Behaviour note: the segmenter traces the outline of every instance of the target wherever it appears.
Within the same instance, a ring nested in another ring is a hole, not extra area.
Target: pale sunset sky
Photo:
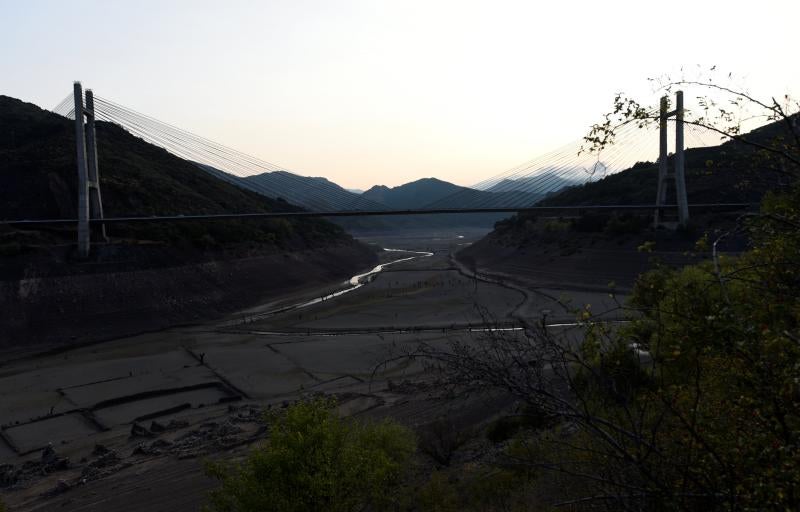
[[[800,92],[798,21],[800,17],[800,1],[621,1],[311,0],[261,1],[137,0],[74,1],[0,0],[0,92],[50,109],[68,94],[75,79],[102,96],[171,124],[303,174],[326,177],[344,186],[365,189],[374,184],[397,185],[430,175],[467,186],[581,137],[610,105],[615,91],[625,91],[649,100],[653,93],[646,78],[711,65],[736,74],[753,93],[767,97]]]

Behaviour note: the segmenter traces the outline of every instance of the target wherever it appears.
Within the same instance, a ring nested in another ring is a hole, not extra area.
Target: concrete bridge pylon
[[[684,136],[684,112],[683,91],[676,91],[676,108],[668,112],[668,96],[662,97],[660,105],[659,156],[659,173],[657,186],[656,205],[654,216],[654,229],[662,225],[661,211],[666,203],[667,189],[670,181],[674,179],[678,214],[678,225],[685,227],[689,220],[689,213],[685,177]],[[668,164],[668,119],[674,116],[676,121],[675,136],[675,152],[673,160],[673,168],[671,173]]]
[[[73,89],[74,103],[78,182],[78,198],[77,208],[78,220],[77,227],[78,249],[78,258],[85,259],[89,256],[91,241],[91,231],[89,219],[104,219],[99,177],[97,142],[95,126],[94,98],[92,90],[86,90],[84,106],[84,96],[81,83],[76,81]],[[105,225],[100,223],[99,236],[105,241],[106,237]]]

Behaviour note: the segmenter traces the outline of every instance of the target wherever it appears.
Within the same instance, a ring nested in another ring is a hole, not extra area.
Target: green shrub
[[[454,485],[449,482],[447,476],[441,472],[435,471],[430,477],[427,483],[420,488],[417,495],[417,504],[418,509],[426,512],[455,512],[461,510],[459,504],[458,493]]]
[[[570,226],[569,222],[559,219],[548,219],[543,222],[541,226],[542,231],[546,233],[562,233],[568,230]]]
[[[605,214],[589,213],[585,213],[572,221],[572,230],[579,232],[585,232],[589,233],[594,232],[603,232],[610,219],[610,215]]]
[[[529,407],[518,415],[505,416],[501,417],[491,423],[487,429],[486,434],[487,439],[495,443],[505,441],[512,438],[521,430],[536,430],[552,426],[554,418],[543,411]]]
[[[456,426],[449,417],[441,417],[428,424],[421,427],[419,433],[420,442],[419,447],[422,452],[429,456],[441,466],[449,466],[453,456],[457,450],[461,447],[474,435],[470,430],[461,429]]]
[[[468,504],[468,510],[481,511],[524,511],[533,510],[525,493],[533,480],[532,476],[523,471],[488,467],[476,470],[473,474],[467,476],[465,497]]]
[[[390,503],[416,446],[410,430],[391,422],[361,423],[337,417],[333,408],[334,404],[326,399],[301,402],[270,418],[272,423],[268,440],[250,453],[242,464],[207,463],[207,473],[221,482],[221,486],[210,494],[210,510],[221,512],[311,511],[351,511],[365,508],[382,509]]]
[[[646,432],[645,442],[629,445],[624,464],[614,465],[613,459],[620,459],[618,437],[607,444],[596,435],[583,453],[608,474],[624,474],[642,450],[659,455],[640,467],[637,477],[652,489],[650,499],[664,506],[660,510],[798,510],[800,504],[800,388],[797,378],[800,358],[800,199],[800,187],[785,195],[766,196],[760,214],[747,222],[753,246],[736,257],[721,255],[707,261],[675,270],[663,267],[639,276],[629,304],[639,312],[632,322],[607,332],[610,344],[602,345],[588,328],[584,345],[587,387],[578,390],[600,424],[622,426],[617,432]],[[629,340],[645,347],[649,354],[640,361],[628,350]],[[626,473],[625,484],[635,481]],[[597,452],[598,445],[611,449]]]
[[[408,510],[428,512],[445,512],[468,511],[478,512],[497,511],[518,511],[541,510],[530,502],[529,491],[534,480],[532,472],[492,466],[476,466],[472,465],[463,467],[449,475],[435,470],[414,495],[414,503]]]
[[[596,336],[588,329],[586,339],[582,349],[587,367],[577,371],[574,380],[574,386],[586,396],[591,396],[605,407],[628,403],[636,397],[639,392],[649,388],[652,384],[651,376],[643,369],[641,360],[638,354],[631,348],[627,337],[621,337],[607,343],[599,342],[602,335]]]
[[[621,215],[614,213],[608,220],[604,229],[605,233],[611,235],[638,234],[647,226],[648,221],[644,218],[636,215],[626,214],[621,214]]]

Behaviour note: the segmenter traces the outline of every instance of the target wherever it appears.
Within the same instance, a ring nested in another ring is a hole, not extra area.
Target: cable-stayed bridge
[[[664,102],[660,113],[662,118],[660,130],[631,123],[617,128],[614,143],[599,153],[583,151],[584,139],[580,138],[555,150],[467,187],[458,187],[451,193],[414,209],[392,209],[381,203],[344,189],[324,178],[303,176],[279,166],[228,147],[159,120],[83,89],[77,82],[73,92],[53,108],[53,112],[75,120],[79,173],[78,219],[40,219],[2,222],[8,224],[79,223],[79,253],[88,254],[88,223],[140,222],[261,217],[390,215],[442,213],[545,211],[558,213],[577,210],[657,210],[671,207],[687,211],[680,218],[681,224],[688,219],[682,160],[684,147],[702,147],[718,143],[718,137],[696,126],[683,123],[682,94],[679,109],[666,113]],[[281,199],[305,210],[266,213],[224,212],[217,214],[103,218],[100,196],[94,124],[95,120],[117,124],[130,133],[179,157],[194,163],[202,170],[228,182],[268,197]],[[659,191],[653,190],[653,204],[624,205],[541,207],[538,202],[564,188],[581,185],[629,168],[635,163],[659,160]],[[673,179],[679,205],[666,205],[665,188]],[[675,128],[676,136],[672,148],[666,136],[668,121]],[[667,164],[669,152],[675,152],[674,172],[670,173]],[[743,206],[739,205],[692,205],[692,209]]]
[[[197,163],[200,168],[224,180],[273,198],[281,198],[310,212],[389,211],[387,206],[346,190],[323,178],[310,178],[178,128],[99,96],[94,96],[94,108],[97,119],[117,124],[131,133],[180,157]],[[543,198],[567,186],[579,185],[628,168],[640,161],[654,161],[658,156],[659,141],[656,131],[643,129],[631,124],[619,129],[615,144],[600,154],[581,152],[584,139],[579,139],[509,170],[487,178],[418,209],[444,209],[521,208],[530,207]],[[711,145],[713,139],[693,125],[686,130],[690,136],[690,147]],[[53,111],[74,119],[73,95],[68,95]]]

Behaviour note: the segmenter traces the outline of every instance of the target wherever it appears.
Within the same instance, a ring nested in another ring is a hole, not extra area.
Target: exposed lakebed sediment
[[[47,275],[32,268],[21,278],[0,281],[0,347],[26,350],[86,343],[165,328],[178,324],[206,322],[263,301],[309,287],[319,287],[350,275],[375,261],[376,255],[362,244],[347,244],[314,251],[300,251],[232,258],[219,257],[206,261],[184,264],[177,260],[166,266],[131,268],[118,264],[102,272],[93,271],[97,265],[90,262],[76,265],[70,275]]]
[[[504,397],[478,402],[479,397],[447,401],[435,396],[435,386],[421,362],[394,357],[421,342],[436,345],[485,336],[487,318],[510,323],[525,294],[498,283],[475,280],[451,264],[451,250],[466,242],[456,238],[444,241],[381,245],[406,248],[417,253],[383,252],[381,266],[340,276],[337,288],[298,293],[245,310],[251,319],[242,324],[242,311],[219,321],[168,329],[24,359],[0,367],[0,415],[4,427],[0,446],[0,473],[5,473],[4,498],[17,510],[57,509],[66,511],[147,509],[149,504],[169,502],[170,510],[197,510],[208,487],[198,457],[215,456],[235,457],[264,433],[260,409],[282,406],[310,393],[337,396],[342,414],[379,417],[390,416],[412,426],[428,424],[445,413],[483,422],[509,403]],[[520,330],[506,330],[504,336],[524,335]]]
[[[385,251],[380,266],[369,265],[370,271],[348,273],[346,287],[336,296],[299,294],[282,302],[295,308],[266,316],[237,327],[214,322],[158,331],[16,360],[0,367],[0,417],[2,421],[0,456],[4,498],[17,510],[35,510],[41,506],[70,510],[136,510],[167,495],[176,499],[173,510],[196,510],[208,485],[201,475],[201,462],[192,459],[225,451],[229,456],[263,435],[263,421],[258,411],[267,407],[279,407],[307,393],[335,394],[339,398],[343,415],[377,414],[403,401],[404,420],[413,423],[430,421],[444,409],[418,394],[419,385],[403,384],[423,377],[423,367],[405,360],[382,365],[398,348],[422,341],[441,343],[446,337],[443,331],[371,332],[326,336],[321,331],[337,325],[348,329],[376,325],[447,327],[464,323],[478,324],[482,319],[475,309],[475,287],[471,280],[448,267],[446,253],[411,248],[409,252]],[[143,471],[169,474],[178,466],[186,468],[186,461],[193,461],[192,490],[180,501],[171,490],[180,483],[148,480],[147,490],[133,488],[145,478]],[[508,314],[519,301],[519,294],[495,285],[479,289],[500,316]],[[305,335],[292,337],[251,334],[248,330],[306,331]],[[108,492],[110,484],[128,491]]]
[[[346,281],[337,289],[308,300],[286,304],[266,310],[263,306],[249,309],[222,325],[235,325],[257,321],[264,318],[305,308],[336,298],[356,290],[369,283],[379,273],[391,265],[413,260],[417,258],[434,256],[432,252],[400,249],[384,248],[382,250],[387,253],[404,253],[413,255],[390,260],[377,265],[371,270],[367,272],[356,274]]]

